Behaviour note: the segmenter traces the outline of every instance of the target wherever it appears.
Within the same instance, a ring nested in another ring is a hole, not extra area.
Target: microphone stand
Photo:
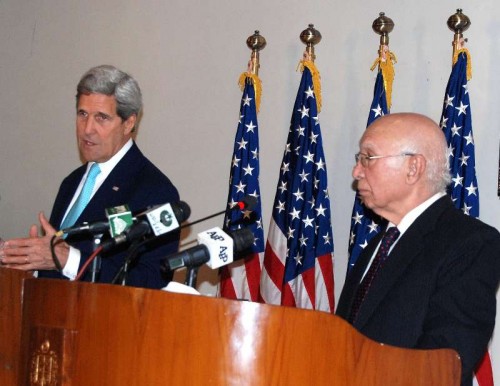
[[[130,264],[135,260],[139,252],[139,247],[143,244],[138,241],[134,241],[130,246],[128,254],[125,259],[124,263],[111,282],[111,284],[119,284],[125,287]]]
[[[199,266],[189,266],[187,267],[186,278],[184,284],[189,286],[193,288],[196,288],[197,275],[198,273]]]
[[[101,258],[99,254],[94,258],[94,259],[92,263],[90,271],[91,275],[91,279],[90,282],[94,283],[98,281],[98,277],[101,267]],[[99,247],[103,233],[99,234],[94,235],[93,249],[94,251]]]

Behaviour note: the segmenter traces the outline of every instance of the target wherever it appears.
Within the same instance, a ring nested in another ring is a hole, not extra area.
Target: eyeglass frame
[[[355,159],[355,166],[359,163],[365,168],[369,166],[369,161],[379,159],[393,157],[403,157],[420,155],[417,153],[404,153],[392,155],[380,155],[370,156],[364,153],[359,152],[354,155]]]

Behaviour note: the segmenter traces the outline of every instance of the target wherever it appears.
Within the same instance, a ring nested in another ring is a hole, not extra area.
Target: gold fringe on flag
[[[320,74],[317,68],[312,60],[306,60],[308,59],[300,61],[299,66],[300,71],[303,72],[305,66],[310,70],[312,77],[313,86],[316,99],[318,113],[321,111],[322,103],[321,91]]]
[[[377,65],[382,73],[384,81],[384,86],[386,94],[386,101],[389,110],[392,104],[392,89],[393,81],[395,76],[394,65],[397,61],[395,54],[390,51],[388,45],[383,45],[379,51],[380,53],[379,57],[375,60],[370,70],[373,71]]]
[[[250,72],[244,72],[240,75],[238,83],[240,87],[240,88],[243,92],[245,85],[245,83],[247,79],[252,82],[253,85],[255,90],[255,95],[256,111],[259,112],[260,106],[261,97],[262,89],[262,84],[260,79],[257,75]]]
[[[453,66],[457,62],[459,54],[464,53],[465,54],[467,58],[467,62],[466,75],[468,81],[472,78],[472,74],[471,57],[470,53],[467,48],[462,48],[460,49],[455,51],[454,55],[453,56]]]

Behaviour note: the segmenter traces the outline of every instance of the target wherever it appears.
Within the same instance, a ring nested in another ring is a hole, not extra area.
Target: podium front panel
[[[460,378],[460,361],[453,350],[407,350],[379,344],[366,338],[338,317],[322,312],[200,296],[169,293],[161,291],[111,285],[70,282],[59,280],[35,279],[26,281],[22,341],[25,382],[30,385],[37,358],[44,358],[52,367],[58,385],[299,385],[307,384],[365,385],[458,385]],[[48,369],[48,365],[37,370],[40,374]],[[52,349],[52,362],[48,353]]]

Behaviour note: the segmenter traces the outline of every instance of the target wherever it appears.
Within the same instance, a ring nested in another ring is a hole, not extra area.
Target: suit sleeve
[[[448,347],[455,349],[461,357],[463,377],[470,377],[477,364],[483,356],[494,327],[496,310],[496,295],[500,274],[500,237],[497,231],[492,228],[485,226],[464,238],[457,241],[449,251],[446,263],[441,266],[440,279],[436,283],[436,288],[430,300],[429,309],[423,327],[422,333],[416,348],[425,348]]]

